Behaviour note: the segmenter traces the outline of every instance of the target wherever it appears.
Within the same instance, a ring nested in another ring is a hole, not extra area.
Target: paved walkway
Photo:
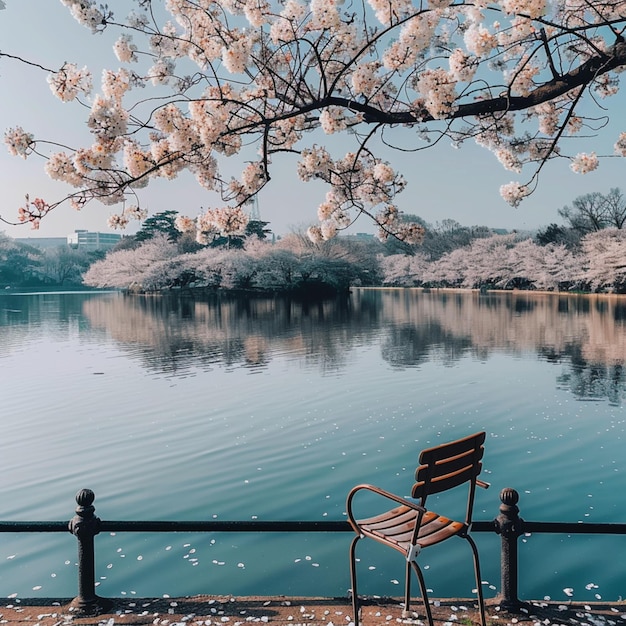
[[[113,626],[117,624],[129,625],[182,626],[246,626],[251,623],[270,624],[280,626],[348,626],[352,623],[351,606],[346,599],[278,597],[248,597],[194,596],[184,598],[158,599],[150,598],[114,599],[111,607],[98,616],[83,616],[74,610],[69,600],[35,599],[10,599],[0,607],[0,624],[53,626],[78,625]],[[626,626],[626,602],[610,604],[589,604],[529,602],[518,613],[508,613],[500,609],[496,601],[492,600],[487,604],[488,626],[524,625],[529,626],[548,626],[552,624],[568,626]],[[387,599],[365,602],[362,611],[361,626],[377,626],[403,624],[418,626],[424,625],[423,608],[417,599],[414,606],[415,611],[410,618],[403,618],[399,601]],[[437,626],[479,626],[480,622],[472,600],[447,600],[433,601],[433,616]]]

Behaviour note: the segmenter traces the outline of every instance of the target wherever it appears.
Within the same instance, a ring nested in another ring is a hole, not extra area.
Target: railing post
[[[496,532],[501,535],[501,590],[499,598],[499,604],[505,610],[515,612],[524,604],[518,599],[518,537],[522,535],[524,522],[519,516],[519,509],[517,505],[519,498],[518,492],[511,488],[504,488],[500,494],[501,504],[499,508],[500,513],[494,521]]]
[[[113,605],[112,601],[97,596],[95,592],[95,559],[94,538],[100,531],[100,519],[94,515],[95,509],[93,505],[95,498],[94,492],[88,489],[82,489],[77,493],[75,498],[77,503],[76,514],[70,521],[67,529],[78,538],[78,595],[71,603],[73,610],[84,615],[97,615],[105,611]]]

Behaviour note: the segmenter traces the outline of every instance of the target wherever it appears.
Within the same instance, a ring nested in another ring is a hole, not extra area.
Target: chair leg
[[[417,576],[421,592],[423,602],[429,626],[434,626],[434,624],[428,596],[427,590],[422,571],[417,562],[413,561],[412,560],[411,564]]]
[[[361,537],[357,534],[352,541],[350,547],[350,572],[351,582],[352,600],[353,618],[354,626],[359,626],[359,611],[357,589],[356,560],[355,552],[356,550],[356,545]]]
[[[404,606],[403,617],[408,617],[410,608],[411,585],[411,581],[412,571],[411,562],[407,561],[406,565],[405,578],[405,599]]]
[[[482,579],[480,569],[478,549],[473,539],[468,535],[464,536],[468,541],[472,550],[473,556],[478,600],[482,626],[486,626],[486,618],[484,600],[482,586]]]

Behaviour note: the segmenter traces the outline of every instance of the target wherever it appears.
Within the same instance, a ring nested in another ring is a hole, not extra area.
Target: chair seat
[[[410,547],[418,511],[408,506],[399,506],[379,515],[356,521],[362,534],[387,545],[401,552],[406,555]],[[426,511],[423,516],[418,535],[418,545],[422,548],[434,545],[456,535],[463,534],[467,529],[467,525],[442,516],[432,511]]]

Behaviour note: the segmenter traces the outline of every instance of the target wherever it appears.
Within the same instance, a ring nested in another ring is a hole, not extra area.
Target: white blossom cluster
[[[415,63],[420,53],[426,49],[430,44],[438,22],[438,15],[434,12],[416,15],[400,28],[400,37],[388,47],[383,56],[383,64],[388,70],[402,71],[411,68]]]
[[[267,182],[266,167],[265,163],[260,161],[249,163],[244,169],[241,176],[241,180],[232,179],[230,183],[229,187],[233,201],[240,205],[249,201],[263,186]]]
[[[626,132],[621,132],[614,146],[615,154],[626,157]]]
[[[392,24],[394,20],[403,19],[412,13],[413,9],[411,2],[408,0],[369,0],[369,4],[374,11],[378,20],[381,24],[388,25]]]
[[[125,210],[120,214],[112,214],[107,221],[109,227],[113,229],[125,229],[130,221],[131,220],[143,221],[147,216],[147,210],[136,205],[132,205],[124,209]]]
[[[325,134],[333,134],[345,130],[347,127],[346,111],[342,108],[338,107],[330,107],[321,112],[320,118],[320,125]]]
[[[315,30],[320,30],[337,28],[340,24],[341,20],[336,0],[310,0],[311,20],[310,29]]]
[[[68,7],[73,17],[81,24],[88,27],[94,32],[98,31],[104,24],[105,18],[103,14],[97,7],[95,0],[61,0],[62,4]]]
[[[225,68],[232,74],[240,74],[244,72],[249,62],[253,41],[242,34],[242,35],[234,39],[227,45],[222,48],[222,61]]]
[[[175,226],[177,230],[184,233],[187,232],[196,232],[196,221],[193,219],[187,216],[178,215],[175,220]]]
[[[522,164],[516,154],[510,150],[505,148],[501,148],[495,152],[495,154],[498,160],[505,168],[505,169],[519,173],[521,173],[522,169]]]
[[[464,39],[464,43],[468,52],[478,57],[486,57],[497,47],[498,43],[497,36],[490,31],[487,27],[482,24],[472,23],[465,32]]]
[[[271,39],[274,44],[285,43],[293,41],[297,36],[300,26],[301,21],[306,12],[306,8],[304,4],[294,0],[287,0],[284,4],[283,8],[277,19],[272,23],[270,30],[270,35]]]
[[[505,184],[500,187],[500,194],[505,201],[513,207],[518,207],[525,196],[529,195],[529,190],[525,185],[521,185],[520,183],[512,181],[511,183]]]
[[[121,214],[113,214],[108,218],[107,223],[108,227],[114,229],[123,229],[127,227],[129,220],[125,215]]]
[[[124,63],[136,62],[138,60],[137,53],[138,50],[136,45],[132,41],[132,37],[124,32],[114,44],[114,52],[119,62]]]
[[[577,173],[584,174],[591,172],[597,169],[599,162],[598,158],[595,152],[589,153],[578,153],[572,160],[570,166],[572,170]]]
[[[441,68],[433,70],[427,69],[422,72],[417,81],[417,89],[424,98],[424,105],[431,115],[436,119],[445,119],[449,114],[455,110],[456,92],[456,82],[447,71]]]
[[[473,78],[478,67],[478,60],[467,52],[460,48],[456,48],[451,53],[448,61],[450,74],[453,79],[458,82],[470,82]]]
[[[245,213],[241,207],[234,207],[226,206],[220,208],[210,209],[196,219],[196,228],[198,235],[198,240],[202,243],[207,243],[206,235],[210,234],[226,236],[244,235],[250,217]],[[183,218],[177,221],[176,226],[183,232],[191,230],[191,226],[188,218]]]
[[[352,91],[357,95],[362,96],[369,100],[373,97],[375,93],[381,89],[383,83],[382,78],[378,73],[382,64],[378,61],[371,61],[373,62],[361,63],[355,68],[351,75],[351,81]]]
[[[21,223],[30,223],[32,229],[39,229],[41,219],[51,211],[52,207],[43,198],[35,198],[32,202],[28,194],[27,194],[25,198],[25,205],[18,209],[18,218]]]
[[[18,126],[17,127],[8,129],[5,133],[4,140],[10,154],[21,157],[25,159],[29,154],[34,142],[34,136],[30,133],[25,132],[22,127]]]
[[[531,19],[537,19],[543,17],[546,11],[546,0],[501,0],[502,7],[506,14],[513,15],[523,14]]]
[[[78,171],[74,161],[73,156],[69,155],[65,152],[60,152],[51,155],[45,166],[45,170],[50,179],[63,181],[75,187],[80,187],[83,183],[83,178]]]
[[[383,206],[375,220],[382,227],[381,238],[394,231],[397,226],[397,210],[391,203],[393,197],[405,188],[406,182],[389,164],[364,153],[348,153],[341,159],[333,160],[326,149],[315,147],[313,149],[304,151],[298,165],[298,174],[302,180],[307,181],[316,178],[320,178],[330,184],[331,190],[327,192],[325,200],[318,206],[318,217],[321,224],[309,230],[309,237],[314,241],[333,238],[338,231],[348,227],[356,216],[352,214],[352,208],[356,205],[361,210],[371,211],[378,206]]]
[[[62,101],[67,102],[74,100],[80,94],[88,95],[91,91],[92,87],[92,79],[91,74],[86,67],[79,69],[76,64],[66,62],[58,72],[53,73],[48,76],[48,82],[53,93]]]
[[[102,96],[97,96],[94,100],[91,108],[91,112],[87,122],[88,126],[96,136],[100,137],[105,141],[112,141],[126,133],[129,114],[124,108],[119,105],[119,101],[114,98]]]

